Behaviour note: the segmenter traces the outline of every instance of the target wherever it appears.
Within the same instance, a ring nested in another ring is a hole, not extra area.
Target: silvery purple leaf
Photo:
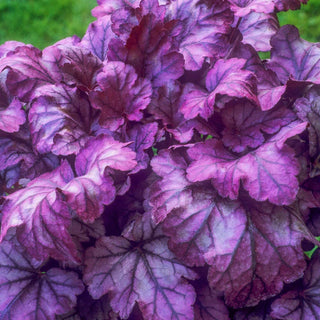
[[[27,255],[27,253],[16,247],[12,242],[5,241],[0,244],[0,317],[4,320],[21,320],[25,319],[32,320],[55,320],[55,315],[61,315],[71,310],[76,304],[76,296],[82,293],[84,286],[76,273],[62,270],[57,268],[52,268],[47,271],[42,271],[41,264]]]
[[[299,81],[308,81],[316,84],[320,84],[320,48],[317,44],[311,43],[300,38],[299,32],[297,28],[291,25],[287,25],[280,28],[278,32],[272,37],[271,42],[272,49],[271,50],[271,57],[269,66],[277,75],[282,83],[286,83],[288,79]]]
[[[260,51],[268,51],[271,49],[270,40],[272,36],[276,33],[279,28],[279,23],[277,17],[275,13],[252,12],[243,17],[239,26],[239,30],[240,30],[243,36],[243,43],[249,44],[253,46],[255,50]]]
[[[287,139],[304,131],[306,127],[306,123],[300,123],[294,122],[286,127],[282,128],[279,133],[257,149],[250,152],[245,155],[238,156],[230,152],[223,146],[221,141],[213,140],[209,140],[203,143],[198,143],[188,151],[189,156],[194,160],[187,170],[187,178],[191,181],[202,181],[211,179],[213,185],[217,190],[221,196],[233,199],[237,199],[241,180],[243,186],[255,200],[261,201],[268,200],[272,203],[280,205],[290,204],[295,200],[299,187],[297,176],[300,168],[292,149],[284,144]]]
[[[92,15],[97,18],[104,17],[102,16],[110,15],[115,11],[118,9],[124,8],[128,8],[135,9],[139,7],[140,1],[141,0],[131,0],[127,1],[121,0],[98,0],[98,6],[93,9],[92,11]]]
[[[272,109],[268,111],[261,111],[261,109],[248,101],[238,100],[238,101],[227,104],[221,113],[221,117],[225,128],[222,133],[222,140],[225,146],[229,147],[236,152],[242,152],[248,148],[256,148],[262,144],[265,140],[263,133],[271,134],[277,132],[282,127],[297,119],[294,113],[285,108]]]
[[[21,46],[25,46],[25,44],[21,42],[17,41],[7,41],[1,45],[0,46],[0,58],[2,58],[8,55],[9,53],[14,51],[17,47]],[[31,46],[30,44],[29,47]]]
[[[167,7],[166,14],[166,18],[171,20],[178,19],[178,24],[175,28],[179,30],[174,38],[180,43],[179,52],[183,54],[185,61],[185,69],[190,70],[198,70],[201,68],[205,58],[221,57],[224,54],[227,41],[227,36],[231,31],[231,27],[233,20],[233,15],[229,8],[228,3],[222,2],[212,3],[210,9],[204,4],[199,5],[197,1],[191,0],[186,1],[172,1]]]
[[[76,157],[75,162],[75,168],[78,176],[73,179],[61,189],[66,198],[67,203],[74,209],[77,214],[84,222],[91,223],[102,214],[105,205],[110,204],[115,198],[117,191],[114,184],[115,182],[111,174],[105,173],[108,168],[121,171],[131,171],[138,163],[134,160],[136,155],[125,143],[121,143],[108,136],[102,135],[97,136],[99,137],[91,138],[85,146]]]
[[[62,155],[77,154],[89,138],[91,128],[91,124],[97,116],[97,113],[91,106],[86,95],[77,88],[71,88],[64,85],[48,85],[40,87],[37,91],[36,97],[33,101],[29,113],[29,119],[33,144],[40,153],[52,152],[58,155]]]
[[[131,312],[136,301],[145,319],[164,320],[175,318],[181,320],[193,319],[193,311],[191,306],[195,300],[195,293],[193,287],[180,277],[194,279],[196,274],[177,261],[174,256],[167,248],[167,240],[162,234],[159,228],[155,228],[150,219],[150,215],[146,213],[142,216],[137,215],[135,220],[130,224],[121,237],[104,237],[97,240],[96,247],[88,249],[86,256],[84,279],[89,288],[90,294],[96,299],[107,293],[110,298],[110,304],[114,311],[119,313],[120,317],[127,318]]]
[[[303,252],[301,248],[301,242],[303,238],[312,239],[298,212],[290,208],[274,206],[266,202],[260,204],[243,197],[242,201],[232,201],[225,199],[216,200],[216,206],[219,213],[215,215],[212,225],[214,246],[205,256],[210,266],[208,277],[210,285],[217,290],[224,291],[226,303],[235,308],[257,305],[260,301],[280,293],[284,283],[290,283],[301,277],[306,266]]]
[[[147,188],[145,196],[150,207],[153,218],[156,223],[163,221],[170,212],[172,210],[176,208],[183,207],[190,202],[191,194],[191,190],[187,187],[191,184],[186,178],[186,169],[188,164],[184,157],[175,152],[164,150],[159,153],[160,154],[152,159],[151,164],[154,172],[162,178],[161,180],[156,180]]]
[[[50,84],[61,81],[63,77],[57,64],[57,60],[55,55],[59,53],[57,47],[48,47],[42,53],[38,48],[27,46],[20,46],[0,61],[0,69],[9,68],[6,83],[10,93],[15,96],[18,96],[22,101],[27,102],[33,97],[35,89],[43,85]]]
[[[207,119],[213,114],[217,96],[219,95],[223,95],[234,98],[245,98],[254,103],[259,105],[256,95],[256,84],[252,73],[247,70],[243,70],[246,62],[244,59],[230,58],[232,59],[225,60],[221,59],[217,61],[213,67],[208,73],[206,79],[206,91],[201,90],[194,86],[189,85],[185,89],[186,93],[184,95],[182,104],[180,110],[186,119],[193,119],[199,114],[202,118]]]
[[[88,28],[80,44],[83,47],[88,49],[96,56],[102,61],[106,60],[108,48],[109,43],[112,38],[116,38],[116,36],[111,29],[111,20],[109,15],[106,15],[91,23]]]
[[[320,288],[319,284],[320,274],[320,263],[319,250],[313,254],[312,259],[304,275],[302,282],[297,284],[295,290],[288,291],[271,304],[272,311],[271,316],[277,319],[308,320],[320,320],[320,302],[319,298]]]
[[[142,111],[146,108],[150,101],[152,91],[150,82],[146,79],[139,78],[135,72],[133,67],[117,61],[118,62],[110,62],[106,63],[102,71],[97,78],[98,83],[101,89],[91,92],[90,96],[90,100],[94,107],[95,108],[101,110],[99,122],[101,126],[105,127],[113,131],[117,130],[121,126],[127,121],[140,121],[143,115]]]
[[[9,229],[15,227],[17,230],[17,237],[20,243],[25,247],[29,254],[39,260],[44,260],[49,257],[68,262],[68,261],[79,262],[76,252],[76,249],[68,230],[71,220],[70,211],[59,188],[64,187],[73,177],[73,173],[71,168],[67,161],[63,161],[61,166],[51,172],[42,175],[29,182],[25,188],[8,195],[2,209],[3,215],[1,233],[1,240],[3,240]]]
[[[247,15],[251,12],[259,12],[270,13],[274,12],[274,2],[271,0],[230,0],[231,4],[230,8],[234,11],[235,15],[242,17]]]

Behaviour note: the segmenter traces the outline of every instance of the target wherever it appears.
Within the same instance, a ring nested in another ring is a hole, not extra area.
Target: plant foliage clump
[[[0,206],[1,214],[0,257],[0,320],[77,320],[81,319],[188,320],[269,319],[320,320],[320,256],[317,248],[320,231],[320,46],[301,39],[297,28],[290,25],[279,27],[276,12],[298,9],[305,0],[168,0],[100,0],[92,12],[96,19],[88,28],[83,38],[70,37],[42,50],[12,40],[0,46]],[[258,53],[269,51],[271,59],[261,60]]]

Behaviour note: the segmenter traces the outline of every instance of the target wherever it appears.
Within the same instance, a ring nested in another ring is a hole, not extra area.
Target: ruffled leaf
[[[72,88],[62,85],[47,85],[38,89],[36,99],[34,99],[29,113],[29,118],[31,129],[32,140],[37,149],[41,153],[52,152],[58,155],[62,155],[77,154],[89,138],[92,123],[97,113],[91,106],[86,96],[78,88]]]
[[[107,128],[112,131],[116,130],[128,120],[133,121],[139,121],[143,116],[142,111],[146,108],[150,101],[150,97],[152,93],[150,82],[146,79],[138,78],[132,66],[119,62],[110,62],[105,64],[102,72],[98,75],[97,80],[102,90],[91,92],[90,99],[94,107],[101,110],[99,122],[102,126]]]
[[[206,79],[206,86],[207,92],[200,90],[193,86],[190,86],[185,89],[184,101],[181,106],[180,110],[186,119],[190,119],[194,118],[199,114],[202,118],[207,119],[213,114],[216,99],[218,95],[224,95],[228,97],[239,98],[246,98],[256,104],[259,104],[256,95],[256,90],[255,83],[253,80],[253,76],[251,72],[243,69],[246,61],[242,59],[233,58],[226,60],[218,60],[213,67],[208,73]]]
[[[243,156],[236,156],[227,150],[220,141],[213,140],[209,140],[204,143],[197,144],[192,148],[188,152],[191,158],[195,160],[189,167],[187,177],[192,181],[203,181],[208,179],[212,179],[213,186],[217,189],[221,196],[236,199],[239,193],[240,181],[242,181],[243,186],[255,200],[261,201],[268,200],[274,204],[283,205],[289,204],[294,201],[298,191],[299,185],[298,181],[296,177],[299,172],[299,162],[295,159],[293,150],[283,144],[287,139],[305,130],[306,123],[293,123],[289,126],[285,127],[276,135],[257,149]]]

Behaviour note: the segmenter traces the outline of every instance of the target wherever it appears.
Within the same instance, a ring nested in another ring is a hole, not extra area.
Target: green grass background
[[[0,45],[8,40],[15,40],[31,44],[42,49],[47,46],[52,44],[61,39],[75,34],[82,37],[86,30],[89,23],[95,19],[91,16],[91,9],[96,6],[96,0],[0,0]],[[303,38],[310,41],[316,42],[320,42],[320,0],[310,0],[307,5],[302,5],[302,10],[279,13],[279,17],[281,25],[288,24],[293,24],[298,27]]]

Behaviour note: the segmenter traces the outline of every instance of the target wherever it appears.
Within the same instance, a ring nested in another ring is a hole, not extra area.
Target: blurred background
[[[64,38],[75,34],[82,38],[87,28],[88,24],[95,19],[91,15],[91,9],[97,5],[95,0],[0,0],[0,45],[8,40],[16,40],[26,43],[30,43],[41,49],[56,42]],[[314,42],[320,42],[320,0],[309,0],[308,5],[303,5],[301,10],[295,11],[283,12],[279,14],[280,24],[295,24],[299,29],[302,37],[307,40]]]

